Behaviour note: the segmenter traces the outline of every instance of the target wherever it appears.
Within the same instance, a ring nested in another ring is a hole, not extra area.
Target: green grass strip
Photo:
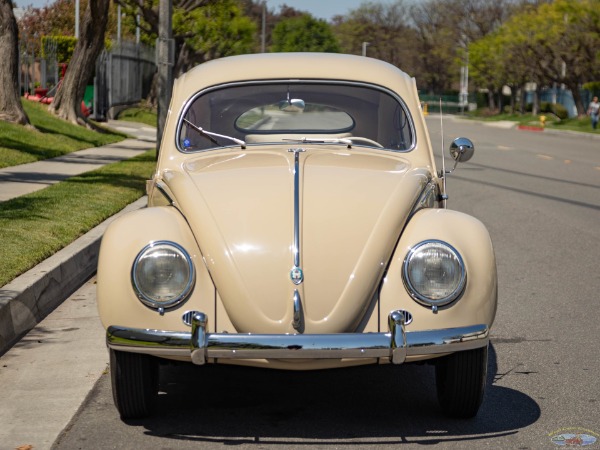
[[[143,123],[157,128],[157,114],[151,110],[147,108],[139,107],[131,107],[119,113],[118,118],[120,120]]]
[[[28,129],[23,126],[0,121],[0,168],[29,163],[59,156],[83,149],[100,146],[121,141],[126,138],[125,134],[110,132],[102,133],[69,123],[47,112],[47,105],[23,99],[23,106],[31,122],[37,130]]]
[[[600,134],[600,129],[593,130],[591,124],[591,119],[588,117],[577,117],[560,120],[551,114],[545,113],[539,113],[538,115],[526,114],[511,114],[505,113],[486,116],[477,113],[473,113],[463,117],[489,122],[502,121],[511,121],[520,125],[533,126],[541,126],[540,117],[545,115],[545,127],[550,129],[576,131],[586,133]]]
[[[21,274],[38,264],[85,233],[145,194],[145,182],[151,177],[155,167],[155,149],[131,159],[106,166],[99,169],[66,180],[34,193],[0,203],[0,286],[5,285]]]

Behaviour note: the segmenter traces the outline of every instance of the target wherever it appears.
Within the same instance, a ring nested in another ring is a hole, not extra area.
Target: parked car
[[[489,337],[496,310],[497,286],[495,259],[489,233],[478,219],[446,208],[445,169],[437,169],[414,79],[392,65],[370,58],[339,54],[285,53],[228,57],[197,66],[175,81],[155,174],[148,184],[148,206],[115,220],[103,236],[98,267],[98,305],[109,349],[114,400],[122,419],[150,415],[157,401],[159,362],[172,359],[197,364],[232,364],[289,370],[337,368],[357,365],[426,362],[435,363],[438,398],[443,411],[450,416],[469,417],[476,415],[484,395]],[[455,162],[471,158],[474,146],[467,138],[457,138],[449,150]]]

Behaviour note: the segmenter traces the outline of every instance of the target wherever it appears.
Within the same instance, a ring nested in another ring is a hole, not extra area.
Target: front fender
[[[193,309],[203,311],[214,317],[215,292],[199,248],[186,220],[176,208],[161,206],[147,208],[135,211],[118,218],[108,228],[103,237],[100,250],[97,275],[97,301],[100,318],[105,328],[116,325],[149,329],[190,330],[183,323],[181,318],[184,311]],[[177,307],[160,315],[157,311],[142,304],[138,299],[132,287],[131,278],[132,265],[139,252],[150,243],[159,240],[172,241],[182,246],[189,254],[196,270],[196,284],[188,300]]]
[[[405,228],[394,253],[380,292],[380,327],[386,327],[388,314],[395,309],[405,309],[413,315],[413,322],[407,326],[407,330],[424,330],[459,327],[477,324],[487,324],[489,328],[493,323],[497,306],[497,278],[495,257],[489,233],[482,223],[469,215],[455,211],[443,209],[425,209],[416,213],[410,220]],[[435,313],[429,308],[419,304],[411,298],[404,284],[402,276],[403,262],[410,249],[420,242],[432,239],[445,241],[454,247],[462,256],[466,267],[467,281],[463,295],[449,305],[442,307]]]

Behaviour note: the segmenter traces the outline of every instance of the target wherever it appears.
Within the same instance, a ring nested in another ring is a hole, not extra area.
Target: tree
[[[411,49],[411,45],[414,41],[414,32],[409,26],[409,20],[408,11],[402,0],[398,0],[391,4],[368,2],[361,4],[358,8],[351,11],[346,17],[336,16],[334,19],[336,35],[341,43],[343,50],[348,53],[361,54],[363,50],[363,45],[367,45],[367,55],[383,60],[399,67],[408,72],[413,73],[415,68],[414,59]]]
[[[418,56],[414,58],[415,66],[414,71],[420,86],[431,94],[444,92],[450,89],[459,72],[458,57],[458,51],[460,47],[460,36],[454,28],[453,13],[446,0],[432,0],[412,6],[410,13],[415,29],[415,39],[411,47]]]
[[[538,56],[536,60],[539,71],[550,81],[554,83],[562,83],[571,91],[579,116],[585,116],[586,110],[580,91],[583,84],[588,81],[592,81],[600,72],[598,65],[600,42],[600,0],[556,0],[552,3],[541,5],[532,19],[534,26],[542,26],[531,45],[530,50]]]
[[[173,72],[174,76],[178,76],[192,66],[213,58],[249,52],[255,49],[255,41],[256,25],[250,18],[245,16],[237,0],[172,0],[173,10],[173,39],[175,43],[175,66]],[[143,39],[152,44],[158,35],[158,8],[159,0],[114,0],[123,7],[123,12],[126,16],[133,17],[139,14],[141,19],[139,25],[143,32]]]
[[[503,39],[500,51],[511,56],[506,62],[514,70],[518,70],[520,76],[524,76],[538,84],[563,84],[571,91],[579,115],[585,115],[585,107],[581,98],[580,89],[585,82],[595,80],[600,74],[600,70],[598,66],[600,42],[600,0],[556,0],[551,3],[542,3],[535,8],[529,8],[513,16],[502,28]]]
[[[263,14],[263,6],[265,17],[265,48],[270,48],[272,44],[271,38],[273,29],[278,22],[283,19],[300,16],[306,13],[285,5],[280,6],[279,13],[272,11],[266,7],[266,2],[263,3],[261,0],[238,0],[243,14],[253,21],[261,32],[256,34],[256,40],[255,49],[257,52],[262,50],[262,36]]]
[[[0,120],[4,120],[21,124],[28,124],[29,120],[21,105],[18,84],[18,32],[16,20],[13,12],[11,0],[0,0],[0,54],[3,55],[3,63],[0,67]]]
[[[324,20],[316,19],[308,14],[304,14],[300,16],[282,20],[273,28],[271,52],[327,52],[336,53],[340,51],[339,45],[329,25]]]
[[[417,62],[417,74],[420,80],[430,92],[440,92],[451,88],[460,72],[459,68],[467,63],[467,50],[470,44],[492,33],[500,27],[514,12],[518,8],[518,4],[513,0],[429,0],[417,3],[410,9],[417,39],[413,47],[419,55]],[[532,0],[521,0],[526,3]],[[493,96],[489,99],[493,104]]]
[[[95,70],[97,58],[104,46],[104,37],[106,29],[110,0],[96,0],[88,2],[81,22],[80,37],[75,48],[71,61],[61,85],[48,109],[60,117],[74,123],[85,123],[81,110],[81,105],[85,92],[86,87]]]
[[[195,65],[209,60],[226,56],[248,53],[254,50],[255,44],[256,25],[252,20],[242,14],[241,10],[235,2],[223,0],[188,11],[181,8],[174,9],[173,20],[173,28],[178,48],[174,74],[178,75],[188,70]]]
[[[74,39],[75,27],[74,0],[51,0],[51,4],[38,8],[28,7],[18,23],[22,42],[27,41],[27,47],[31,49],[35,55],[43,54],[43,40],[53,37],[70,38]],[[113,4],[109,9],[106,36],[117,35],[117,7]],[[135,33],[135,17],[126,17],[130,23],[123,23],[121,32],[123,36],[133,37]],[[88,0],[80,0],[80,11],[86,11]]]
[[[28,7],[19,22],[19,28],[21,41],[37,56],[42,53],[42,38],[50,36],[73,36],[75,27],[73,0],[56,0],[52,5],[48,5],[40,8]]]
[[[448,0],[446,9],[455,32],[460,39],[463,46],[465,46],[469,43],[484,37],[498,29],[501,25],[509,19],[517,6],[513,0]]]
[[[487,88],[488,92],[488,107],[491,112],[497,108],[494,99],[494,94],[497,92],[501,93],[506,78],[504,69],[506,62],[501,48],[499,48],[500,40],[500,34],[494,33],[477,40],[469,45],[469,74],[473,82],[478,86]]]

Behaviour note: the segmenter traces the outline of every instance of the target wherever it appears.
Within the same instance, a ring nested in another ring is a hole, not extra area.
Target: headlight
[[[187,298],[193,288],[195,279],[195,271],[190,256],[182,247],[172,242],[164,241],[158,241],[147,245],[137,256],[132,267],[132,284],[141,302],[150,307],[158,309],[166,309],[176,306]]]
[[[416,301],[427,306],[443,306],[455,300],[462,294],[466,281],[466,270],[460,254],[450,245],[441,241],[424,241],[412,248],[405,258],[403,268],[403,278],[409,292]]]

